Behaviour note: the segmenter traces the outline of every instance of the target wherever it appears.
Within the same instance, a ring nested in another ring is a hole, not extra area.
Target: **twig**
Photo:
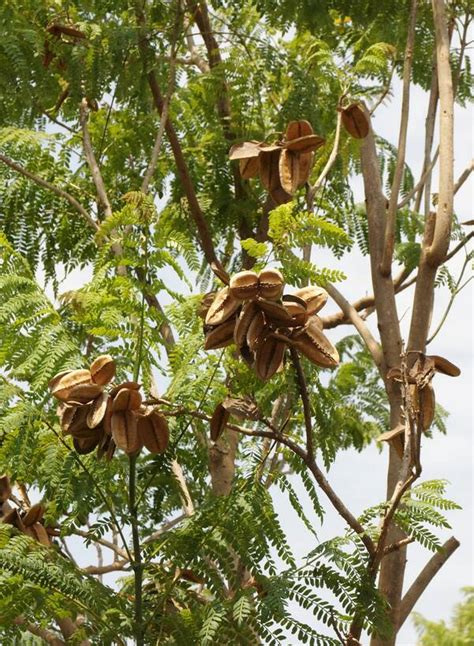
[[[411,586],[403,597],[401,601],[399,613],[399,620],[396,629],[399,630],[410,614],[414,606],[434,577],[441,568],[461,544],[455,537],[451,537],[444,544],[438,552],[434,554],[421,571]]]
[[[311,410],[305,377],[298,354],[295,348],[290,346],[290,353],[293,365],[296,373],[301,400],[302,400],[306,435],[306,453],[309,459],[314,459],[313,434],[311,416]]]
[[[307,200],[309,209],[313,207],[314,199],[318,191],[322,186],[329,172],[336,161],[339,145],[341,128],[342,118],[342,112],[338,112],[333,146],[329,157],[324,167],[314,185],[310,187]]]
[[[55,634],[47,629],[36,625],[26,620],[23,616],[19,616],[13,620],[13,623],[20,626],[24,626],[26,630],[34,635],[39,637],[43,640],[48,644],[52,646],[66,646],[66,642],[61,639]]]
[[[93,537],[90,533],[80,529],[76,528],[73,531],[73,533],[86,539],[92,540],[90,542],[98,543],[105,547],[106,547],[122,558],[126,558],[128,556],[126,551],[117,546],[115,543],[101,537]]]
[[[384,249],[379,271],[384,276],[390,275],[395,241],[396,217],[399,192],[404,172],[407,135],[408,127],[411,73],[415,38],[417,0],[411,0],[407,40],[404,57],[403,80],[403,89],[400,126],[396,164],[391,189],[389,204],[387,212],[384,241]]]
[[[437,161],[439,154],[439,147],[438,147],[433,157],[429,162],[427,167],[423,171],[422,175],[420,179],[413,189],[398,203],[397,208],[398,210],[402,208],[411,201],[415,194],[417,194],[423,187],[428,177],[431,173]]]
[[[49,190],[65,200],[78,211],[91,228],[96,232],[99,228],[96,222],[91,217],[87,211],[72,195],[31,172],[26,169],[3,154],[0,154],[0,161],[34,182],[38,185]]]
[[[454,187],[453,191],[455,195],[461,187],[468,178],[471,173],[474,169],[474,158],[467,167],[462,173],[459,177],[454,186]]]
[[[407,537],[398,541],[387,546],[383,549],[383,556],[385,556],[406,546],[414,541],[415,540],[411,537]]]
[[[184,512],[187,517],[189,517],[193,515],[195,511],[194,505],[185,479],[183,471],[180,464],[174,459],[171,464],[171,468],[174,476],[178,484],[180,491],[180,495],[182,502]]]
[[[128,560],[116,561],[108,565],[90,566],[81,569],[83,572],[90,575],[97,575],[101,576],[104,574],[110,573],[116,571],[124,570],[125,568],[130,566],[130,562]]]

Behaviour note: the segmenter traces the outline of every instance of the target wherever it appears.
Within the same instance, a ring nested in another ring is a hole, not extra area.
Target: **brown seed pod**
[[[299,154],[299,178],[298,187],[303,186],[309,179],[314,160],[314,153],[310,152],[308,153],[303,153]]]
[[[33,531],[35,539],[41,544],[48,547],[52,544],[48,533],[41,523],[37,522],[29,528]]]
[[[43,505],[38,503],[31,506],[25,514],[22,519],[23,523],[27,527],[39,522],[43,517],[45,511]]]
[[[304,326],[308,320],[307,306],[304,300],[296,296],[292,295],[285,295],[282,299],[283,305],[287,312],[291,317],[293,321],[292,326]]]
[[[261,181],[264,187],[270,192],[271,192],[283,187],[281,187],[279,167],[280,148],[270,151],[262,151],[259,158],[259,172]]]
[[[265,381],[269,379],[275,374],[282,364],[286,347],[284,342],[278,339],[269,337],[262,343],[258,347],[256,351],[255,364],[255,372],[260,379]]]
[[[137,428],[141,443],[152,453],[164,453],[168,447],[169,441],[169,430],[167,421],[165,416],[155,409],[143,415],[137,415]]]
[[[295,193],[299,185],[299,157],[294,153],[288,150],[282,150],[279,159],[279,175],[282,188],[291,195]]]
[[[233,297],[240,300],[247,300],[255,298],[257,296],[259,285],[259,280],[257,275],[254,271],[242,271],[235,274],[231,277],[229,285],[230,292]]]
[[[258,157],[250,157],[252,158],[240,159],[239,164],[239,168],[240,174],[243,179],[248,179],[253,178],[258,176],[259,172],[259,162]]]
[[[369,130],[369,122],[363,110],[359,104],[355,103],[352,104],[342,111],[341,115],[343,124],[348,133],[353,137],[357,139],[365,138],[368,134]]]
[[[446,359],[437,355],[433,355],[430,357],[434,362],[435,370],[443,374],[454,377],[461,375],[461,370],[455,365]]]
[[[259,310],[257,303],[254,301],[250,301],[244,305],[240,314],[235,324],[233,332],[233,339],[237,347],[245,343],[248,330],[253,319]]]
[[[80,384],[70,389],[67,400],[67,403],[75,405],[81,405],[86,404],[97,398],[102,392],[103,386],[96,384]]]
[[[12,492],[10,481],[9,477],[5,474],[0,477],[0,502],[2,504],[8,500]]]
[[[247,142],[243,142],[232,146],[229,152],[229,160],[237,160],[248,159],[254,157],[258,157],[261,151],[261,142],[255,141],[251,141]]]
[[[124,411],[113,412],[111,420],[112,436],[116,446],[124,451],[128,454],[133,454],[140,450],[142,445],[137,430],[137,417],[133,411],[127,410],[122,410]]]
[[[270,191],[270,195],[276,206],[287,203],[292,200],[292,196],[288,193],[280,186]]]
[[[254,420],[255,421],[260,419],[261,415],[255,402],[250,397],[238,398],[227,397],[222,401],[222,406],[234,417],[241,420],[246,419]]]
[[[266,268],[261,271],[258,276],[259,290],[259,296],[264,299],[275,301],[280,298],[284,287],[284,277],[278,269]]]
[[[110,355],[101,355],[94,360],[90,367],[91,376],[94,383],[101,385],[106,385],[113,379],[116,373],[116,363]]]
[[[73,437],[73,446],[77,453],[83,455],[91,453],[99,444],[101,439],[98,433],[95,437],[85,438],[81,438]]]
[[[222,323],[231,317],[238,310],[242,303],[232,295],[228,286],[219,291],[216,296],[206,315],[205,321],[206,325],[216,326]]]
[[[296,290],[293,295],[298,297],[305,301],[309,315],[316,313],[322,309],[328,300],[328,293],[324,288],[316,286],[308,286]]]
[[[210,436],[212,441],[217,442],[217,441],[225,429],[230,417],[230,413],[225,409],[220,402],[216,407],[210,421]]]
[[[67,401],[69,397],[71,390],[78,385],[87,384],[91,384],[91,374],[89,370],[83,369],[79,369],[68,372],[59,378],[52,378],[53,385],[51,389],[53,396],[62,401]]]
[[[429,429],[433,422],[435,414],[435,395],[434,390],[431,384],[427,384],[423,389],[419,390],[419,404],[423,430],[426,431]]]
[[[296,348],[312,362],[317,365],[323,367],[335,367],[339,362],[339,356],[336,349],[319,328],[318,324],[311,317],[303,329],[295,331],[292,337]]]
[[[290,140],[282,143],[282,148],[293,152],[297,152],[301,154],[313,152],[320,147],[325,143],[325,139],[317,135],[313,134]]]
[[[210,350],[219,349],[231,345],[233,342],[234,329],[236,320],[234,317],[217,326],[209,329],[208,330],[205,335],[204,350]]]
[[[296,120],[294,121],[290,121],[285,132],[284,141],[288,142],[288,141],[308,136],[314,134],[313,128],[310,123],[306,120]]]
[[[26,528],[21,518],[17,508],[10,508],[5,514],[2,519],[2,523],[9,524],[15,527],[20,531],[24,533]]]
[[[73,421],[76,411],[78,407],[74,405],[69,406],[64,406],[58,416],[63,434],[67,434],[69,428]]]
[[[106,455],[110,445],[113,441],[112,437],[104,432],[101,437],[100,441],[97,447],[97,457],[99,460]]]
[[[114,413],[120,411],[135,410],[139,409],[142,402],[142,398],[138,390],[131,389],[127,388],[122,388],[118,392],[113,399],[112,404],[112,412]]]
[[[214,291],[204,294],[200,303],[197,311],[198,315],[201,319],[205,320],[208,311],[214,300],[216,296],[217,292]]]
[[[254,352],[266,336],[267,332],[265,317],[262,311],[256,313],[249,326],[246,337],[246,344],[250,352]],[[240,351],[243,357],[242,347],[241,346]]]
[[[87,418],[89,411],[89,406],[76,406],[71,418],[68,417],[68,423],[62,426],[62,430],[64,435],[92,437],[94,436],[94,431],[87,426]]]
[[[260,309],[264,312],[267,323],[275,327],[285,326],[286,327],[291,327],[294,322],[291,316],[285,308],[284,306],[274,301],[259,299],[257,302]]]
[[[141,388],[141,384],[140,384],[136,382],[128,381],[127,382],[123,382],[112,388],[109,393],[112,398],[116,396],[119,391],[125,388],[127,389],[134,390],[138,390]]]
[[[107,408],[109,397],[107,393],[101,393],[91,404],[86,420],[87,426],[92,429],[96,427],[103,421]]]
[[[71,370],[67,370],[57,373],[48,383],[48,388],[52,391],[60,380],[71,372],[73,371]]]

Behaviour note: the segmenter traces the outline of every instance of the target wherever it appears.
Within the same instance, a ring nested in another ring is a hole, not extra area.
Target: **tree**
[[[112,2],[8,0],[2,4],[0,161],[2,393],[0,465],[2,513],[0,528],[1,632],[11,642],[32,634],[49,643],[214,643],[286,643],[290,634],[304,644],[357,644],[366,629],[374,646],[395,644],[396,634],[428,583],[460,543],[453,537],[442,545],[430,527],[450,527],[441,511],[454,508],[442,480],[418,482],[422,466],[421,439],[444,427],[443,411],[436,410],[432,381],[436,372],[457,377],[458,367],[427,349],[435,288],[448,284],[455,298],[473,254],[466,251],[472,237],[454,216],[453,198],[473,168],[453,180],[453,104],[471,98],[472,78],[466,50],[472,10],[466,2],[400,3],[333,0],[328,3],[286,2]],[[356,518],[324,475],[341,448],[360,449],[377,439],[389,443],[388,498]],[[345,535],[314,545],[303,566],[297,567],[272,502],[271,487],[284,490],[302,522],[313,532],[312,514],[324,519],[320,498],[325,496],[347,527]],[[429,91],[424,169],[417,183],[404,160],[412,82]],[[356,246],[370,258],[373,294],[350,304],[335,285],[344,279],[336,260]],[[395,75],[403,79],[403,101],[397,147],[375,135],[371,117],[390,92]],[[407,545],[415,540],[435,553],[411,588],[402,596]],[[396,296],[415,283],[410,337],[402,340]],[[69,546],[74,535],[97,550],[99,564],[81,568]],[[92,275],[79,288],[60,294],[60,276],[79,268]],[[293,617],[288,599],[312,613],[327,632]],[[365,205],[355,204],[350,179],[357,172],[364,178]],[[334,263],[322,268],[311,261],[312,248],[332,251]],[[463,274],[456,282],[445,263],[466,252]],[[314,509],[303,509],[292,484],[300,477]],[[330,330],[349,323],[356,329],[334,347]],[[341,308],[337,315],[317,316],[329,296]],[[432,212],[431,172],[439,159],[439,184]],[[376,338],[365,319],[376,312],[379,334]],[[113,572],[124,573],[112,588],[101,578]],[[440,148],[432,152],[438,114]],[[103,565],[103,549],[111,551],[113,562]]]
[[[473,588],[466,588],[462,590],[466,596],[466,600],[456,606],[451,624],[451,626],[447,626],[444,621],[436,622],[427,620],[418,613],[414,613],[414,619],[415,625],[420,633],[420,646],[441,645],[454,646],[471,643],[474,639],[473,592]]]

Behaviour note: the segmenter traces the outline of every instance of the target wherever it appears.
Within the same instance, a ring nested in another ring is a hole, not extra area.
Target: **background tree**
[[[419,642],[421,646],[430,646],[431,644],[446,645],[468,644],[474,637],[473,596],[473,592],[472,588],[466,588],[462,591],[466,594],[466,599],[456,607],[451,623],[448,627],[444,621],[438,622],[427,620],[418,613],[414,613],[414,619],[415,625],[421,636]]]
[[[452,537],[443,546],[431,528],[449,526],[441,511],[457,507],[444,497],[444,481],[421,481],[423,439],[444,426],[442,410],[435,410],[432,380],[436,371],[455,377],[457,368],[427,348],[438,332],[430,329],[435,287],[447,285],[456,297],[473,254],[466,249],[471,237],[455,218],[452,200],[473,169],[453,178],[453,104],[471,99],[472,79],[467,51],[471,10],[468,2],[428,3],[307,2],[38,2],[9,0],[2,4],[0,161],[2,393],[0,465],[3,522],[0,526],[1,628],[6,641],[32,634],[49,643],[208,643],[357,643],[366,629],[373,645],[390,644],[428,583],[460,543]],[[361,449],[376,438],[389,442],[388,497],[356,518],[324,475],[342,448]],[[251,300],[276,290],[263,310],[270,337],[256,335],[255,354],[235,330],[239,348],[218,349],[233,338],[237,302],[219,292],[225,317],[210,318],[207,292],[242,286],[241,270],[258,272],[277,265],[290,289],[322,286],[280,306],[278,274],[254,284]],[[404,160],[412,83],[429,91],[424,168],[417,182]],[[298,567],[269,494],[275,486],[283,490],[304,525],[315,533],[313,549]],[[356,246],[370,258],[373,294],[350,304],[334,284],[345,279],[337,260]],[[375,134],[370,120],[398,74],[403,80],[403,96],[397,147]],[[326,497],[348,527],[344,535],[322,543],[317,539],[312,515],[322,518],[321,497]],[[435,552],[412,586],[403,594],[406,546],[415,540]],[[415,283],[410,336],[402,339],[396,296]],[[83,419],[113,400],[110,423],[117,452],[101,420],[92,438]],[[98,564],[80,568],[70,547],[73,535],[96,549]],[[60,276],[81,267],[89,277],[79,289],[59,294]],[[58,411],[48,389],[70,403],[64,379],[74,391],[74,418],[66,422],[67,405]],[[313,314],[324,303],[325,289],[341,311],[321,317],[324,334]],[[326,631],[295,618],[289,599],[312,613]],[[355,173],[363,175],[365,204],[355,204],[350,180]],[[332,328],[348,324],[356,329],[336,345],[341,363],[330,341]],[[308,492],[314,509],[303,509],[292,485],[297,476]],[[452,277],[445,263],[459,253],[466,257],[461,277]],[[333,261],[325,268],[311,261],[312,250],[330,249]],[[439,187],[431,186],[431,173],[439,162]],[[375,312],[379,334],[372,333],[367,318]],[[101,393],[108,378],[114,379],[108,401]],[[123,573],[112,589],[102,577]],[[439,149],[433,150],[434,128],[439,127]],[[43,279],[53,292],[50,300],[42,287]],[[53,381],[55,373],[80,370]],[[201,317],[208,312],[204,338]],[[145,436],[147,450],[136,451]],[[114,559],[104,564],[105,548]],[[139,397],[133,383],[143,384]]]

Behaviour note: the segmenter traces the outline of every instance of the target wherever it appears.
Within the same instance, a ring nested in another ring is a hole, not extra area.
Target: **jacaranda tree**
[[[422,480],[423,451],[445,427],[445,414],[435,403],[436,372],[456,378],[460,372],[436,347],[436,329],[430,329],[435,289],[449,287],[454,296],[463,285],[445,264],[459,252],[469,267],[471,232],[455,216],[452,199],[471,171],[453,178],[453,105],[470,100],[473,83],[466,51],[473,6],[467,1],[282,0],[3,0],[0,7],[0,393],[0,631],[2,643],[99,644],[355,644],[390,645],[431,578],[459,545],[454,537],[442,546],[436,529],[449,526],[442,512],[457,505],[444,497],[445,482]],[[325,475],[341,449],[360,450],[377,440],[389,455],[387,492],[379,491],[379,504],[355,515]],[[423,174],[417,181],[405,161],[412,84],[428,90]],[[279,487],[315,541],[303,564],[296,562],[271,497]],[[393,143],[376,135],[371,118],[389,96],[396,77],[402,78],[402,103]],[[370,258],[371,276],[359,277],[361,298],[352,304],[345,297],[339,259],[355,248]],[[415,540],[434,553],[409,590],[403,588],[407,545]],[[321,543],[317,523],[325,523],[322,502],[345,522],[345,534]],[[415,283],[408,338],[400,333],[397,295]],[[83,284],[65,293],[59,283],[75,269]],[[362,175],[366,201],[355,204],[351,180]],[[300,503],[295,483],[306,488],[312,508]],[[340,308],[335,314],[323,315],[328,297]],[[353,326],[338,343],[334,327]],[[374,335],[365,319],[377,316],[378,334]],[[439,166],[439,186],[430,180],[434,166]],[[321,248],[332,261],[317,264]],[[309,620],[294,617],[298,604]],[[85,553],[91,565],[78,566]]]

